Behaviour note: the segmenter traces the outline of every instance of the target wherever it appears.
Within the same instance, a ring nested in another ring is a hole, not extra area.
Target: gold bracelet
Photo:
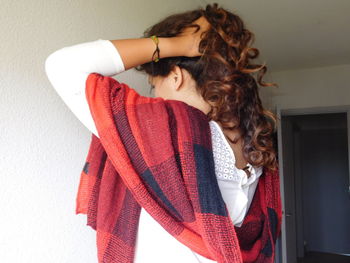
[[[153,54],[152,57],[152,61],[157,62],[159,61],[160,57],[160,50],[158,46],[159,42],[159,40],[157,36],[155,35],[153,35],[150,37],[156,45],[156,49]],[[154,57],[157,53],[157,57],[155,59]]]

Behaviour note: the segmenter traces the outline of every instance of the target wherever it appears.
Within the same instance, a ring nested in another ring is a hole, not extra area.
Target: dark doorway
[[[325,263],[350,262],[350,205],[349,184],[349,171],[347,117],[347,113],[331,113],[329,114],[320,114],[289,116],[282,116],[282,132],[283,166],[285,198],[286,230],[287,252],[294,255],[287,258],[298,258],[297,262],[310,262]]]

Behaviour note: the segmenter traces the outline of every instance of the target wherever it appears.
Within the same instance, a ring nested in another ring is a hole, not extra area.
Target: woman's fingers
[[[199,52],[199,44],[202,39],[202,34],[210,29],[210,25],[206,18],[203,16],[196,20],[191,24],[200,26],[198,32],[196,27],[188,27],[184,29],[180,35],[178,35],[178,38],[181,39],[181,44],[185,46],[186,48],[186,56],[191,57],[199,56],[203,55]]]

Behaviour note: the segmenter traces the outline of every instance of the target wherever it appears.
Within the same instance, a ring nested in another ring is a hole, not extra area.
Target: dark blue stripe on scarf
[[[161,189],[159,185],[156,181],[154,177],[149,169],[148,169],[143,173],[142,172],[141,176],[147,184],[147,185],[151,187],[151,188],[157,196],[162,202],[172,213],[179,221],[183,221],[183,219],[176,209],[173,206],[164,193]]]
[[[226,207],[219,188],[215,173],[214,161],[212,152],[206,148],[198,144],[194,144],[194,149],[196,166],[197,176],[197,180],[201,210],[202,213],[211,213],[216,215],[227,216],[227,212]]]
[[[145,161],[137,144],[132,132],[126,113],[125,104],[117,101],[118,100],[112,100],[113,106],[112,105],[114,121],[126,150],[135,169],[141,176],[147,184],[149,186],[162,202],[170,211],[179,221],[184,221],[180,215],[177,210],[173,207],[171,203],[167,198],[156,181]],[[125,92],[123,89],[116,92]],[[121,108],[120,110],[116,110],[117,106]],[[114,105],[114,103],[121,103],[117,105]]]

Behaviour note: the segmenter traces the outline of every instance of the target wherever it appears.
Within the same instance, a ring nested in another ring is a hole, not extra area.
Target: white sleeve
[[[82,43],[62,48],[52,53],[46,58],[45,65],[45,71],[47,76],[53,87],[65,103],[80,121],[95,135],[99,137],[85,96],[86,81],[89,74],[95,72],[105,76],[113,76],[126,70],[118,51],[111,41],[107,40],[99,39],[94,41]]]

